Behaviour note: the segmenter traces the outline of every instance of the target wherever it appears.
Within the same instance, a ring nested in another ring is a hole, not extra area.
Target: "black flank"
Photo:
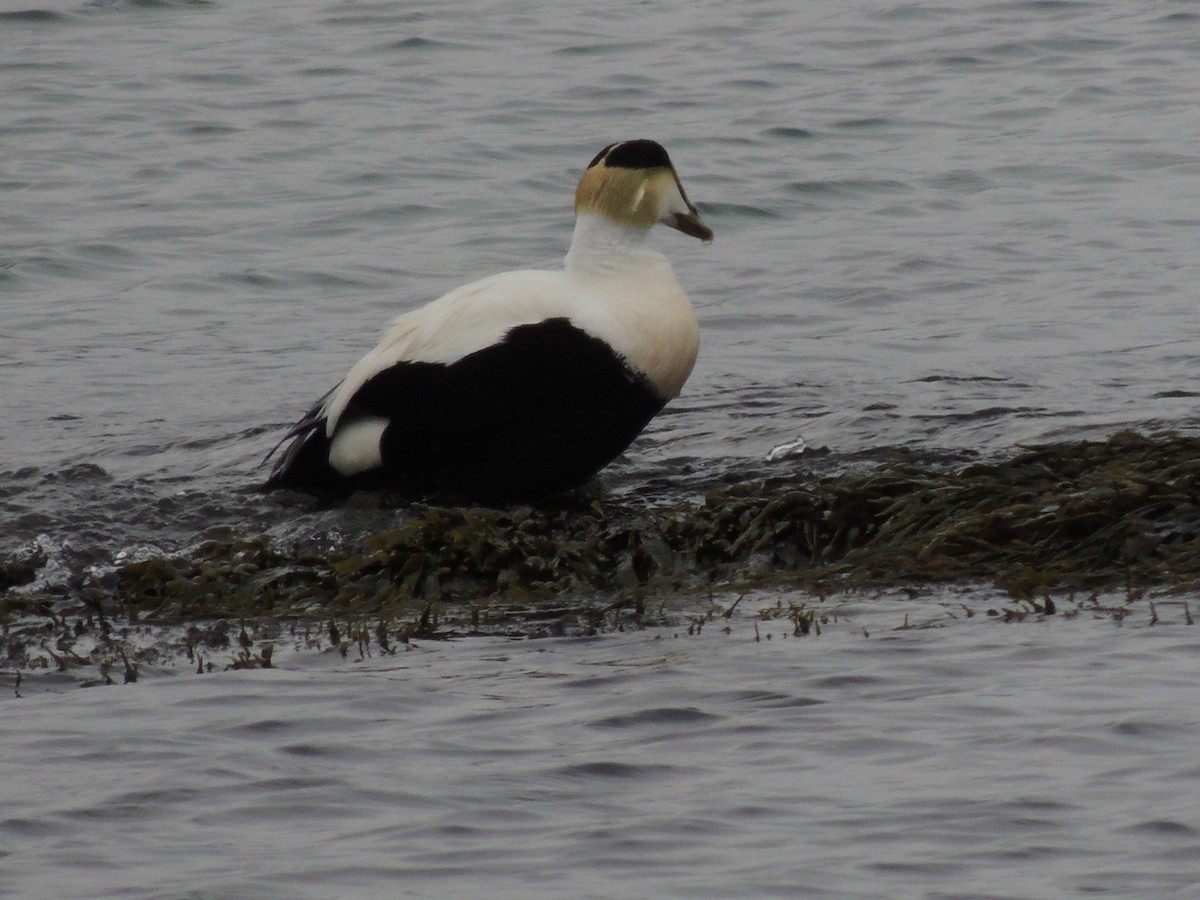
[[[408,496],[450,495],[467,499],[496,501],[537,499],[581,485],[626,448],[665,403],[645,377],[635,372],[608,345],[560,318],[512,329],[501,342],[450,364],[402,363],[383,371],[363,385],[344,412],[341,424],[366,416],[383,416],[393,420],[382,440],[384,471],[351,481],[336,475],[327,465],[328,443],[320,429],[300,434],[284,456],[295,464],[272,475],[273,483],[319,490],[336,489],[350,482],[366,487],[386,486]]]

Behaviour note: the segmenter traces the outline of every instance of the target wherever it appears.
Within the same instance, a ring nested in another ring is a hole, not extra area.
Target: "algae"
[[[228,630],[212,622],[249,623],[250,631],[232,665],[269,667],[270,649],[285,630],[346,654],[369,644],[390,653],[410,640],[485,630],[518,633],[578,633],[665,620],[677,600],[779,587],[822,598],[830,592],[983,581],[1046,615],[1054,611],[1048,593],[1157,587],[1189,592],[1200,581],[1200,439],[1176,434],[1155,437],[1123,431],[1104,441],[1082,441],[1023,448],[1008,458],[947,466],[900,459],[824,473],[803,458],[750,474],[731,471],[698,495],[686,478],[651,504],[642,498],[569,498],[545,507],[445,507],[416,502],[390,511],[385,528],[341,535],[294,533],[285,538],[221,528],[201,536],[192,547],[107,567],[88,566],[55,584],[39,585],[40,551],[0,563],[0,622],[5,623],[7,666],[27,664],[26,643],[54,644],[53,661],[63,669],[105,660],[104,677],[119,667],[134,679],[143,656],[127,655],[132,629],[187,625],[188,656],[230,648]],[[797,636],[820,630],[819,615],[800,603],[789,614]],[[86,635],[96,640],[86,657],[72,649]]]

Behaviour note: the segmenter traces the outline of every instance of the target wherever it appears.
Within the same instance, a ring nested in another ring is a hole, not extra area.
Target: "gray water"
[[[414,649],[394,657],[345,663],[336,653],[306,657],[286,671],[235,672],[10,701],[4,705],[4,776],[0,783],[0,896],[245,897],[415,896],[466,897],[933,897],[1194,896],[1200,885],[1195,638],[1186,626],[1116,630],[1110,622],[1076,618],[1008,628],[943,616],[948,628],[899,631],[904,603],[879,600],[841,609],[841,624],[814,640],[785,637],[787,629],[736,618],[727,631],[714,625],[698,634],[657,630],[584,641],[479,639]]]
[[[1006,450],[1022,442],[1109,434],[1119,428],[1195,430],[1200,341],[1194,308],[1200,263],[1200,12],[1188,2],[839,3],[488,4],[68,2],[0,6],[0,455],[1,547],[96,557],[186,544],[207,526],[306,527],[297,509],[248,492],[279,433],[371,346],[386,320],[463,282],[504,268],[556,265],[570,239],[571,193],[580,169],[605,143],[631,136],[662,140],[718,239],[708,248],[669,232],[655,236],[698,305],[705,345],[687,389],[608,476],[623,485],[663,470],[722,468],[797,439],[842,455],[870,448]],[[612,635],[592,642],[461,642],[352,666],[301,652],[280,660],[288,670],[180,678],[63,696],[34,691],[0,710],[0,892],[19,897],[70,893],[144,896],[529,895],[1131,896],[1195,891],[1200,814],[1191,630],[1075,619],[1007,627],[983,618],[876,639],[906,615],[877,597],[863,628],[840,621],[818,638],[753,642],[747,617],[729,633]]]

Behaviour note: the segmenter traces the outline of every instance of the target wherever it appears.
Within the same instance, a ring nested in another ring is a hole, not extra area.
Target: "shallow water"
[[[336,654],[295,656],[288,670],[241,671],[3,703],[5,776],[0,786],[0,896],[377,896],[718,897],[741,896],[888,897],[1185,896],[1200,888],[1200,817],[1197,794],[1196,641],[1172,609],[1155,628],[1080,617],[1014,625],[924,613],[945,628],[896,630],[915,605],[885,597],[845,604],[820,637],[789,637],[787,626],[740,616],[701,631],[657,630],[586,640],[509,641],[491,638],[417,646],[396,656],[347,662]]]
[[[1000,453],[1026,441],[1108,435],[1120,427],[1195,431],[1200,348],[1195,309],[1200,229],[1200,17],[1189,2],[996,2],[972,4],[611,4],[574,10],[548,4],[297,2],[284,7],[162,2],[0,3],[0,501],[0,555],[41,547],[49,560],[41,579],[67,586],[85,569],[191,544],[212,527],[281,538],[388,521],[368,504],[323,511],[252,493],[260,460],[290,422],[347,370],[391,317],[472,278],[510,267],[556,265],[570,239],[570,197],[580,168],[608,141],[643,136],[662,140],[717,238],[709,248],[670,232],[656,236],[698,305],[705,345],[686,391],[605,477],[633,499],[654,478],[676,494],[799,438],[839,460],[869,448]],[[1,707],[0,895],[246,896],[428,893],[571,896],[897,896],[1165,895],[1195,891],[1197,814],[1192,630],[1076,619],[1005,627],[975,619],[938,630],[887,631],[908,613],[924,619],[933,600],[854,599],[872,637],[844,624],[815,639],[752,641],[749,618],[698,636],[655,631],[580,641],[463,640],[354,664],[307,651],[279,661],[287,670],[145,679],[140,685],[58,695],[49,676]]]

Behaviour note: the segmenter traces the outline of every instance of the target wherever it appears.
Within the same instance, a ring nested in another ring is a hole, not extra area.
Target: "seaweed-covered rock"
[[[36,580],[45,560],[30,556],[0,564],[0,616],[8,620],[45,614],[59,630],[69,618],[105,626],[109,621],[179,623],[219,620],[360,622],[372,616],[396,641],[414,633],[433,634],[447,618],[469,628],[569,617],[593,628],[611,614],[638,617],[663,605],[656,598],[784,584],[815,592],[953,581],[990,581],[1019,596],[1057,588],[1098,588],[1133,584],[1190,585],[1200,578],[1200,440],[1175,434],[1158,438],[1123,432],[1104,442],[1074,442],[1027,448],[1007,459],[946,466],[896,458],[831,472],[801,460],[749,474],[730,472],[698,497],[682,477],[674,495],[658,484],[653,505],[635,496],[499,509],[408,505],[375,517],[385,528],[345,528],[334,536],[293,527],[282,536],[219,530],[204,534],[190,549],[148,556],[101,571],[93,564],[41,589]],[[338,523],[337,509],[322,520]]]

